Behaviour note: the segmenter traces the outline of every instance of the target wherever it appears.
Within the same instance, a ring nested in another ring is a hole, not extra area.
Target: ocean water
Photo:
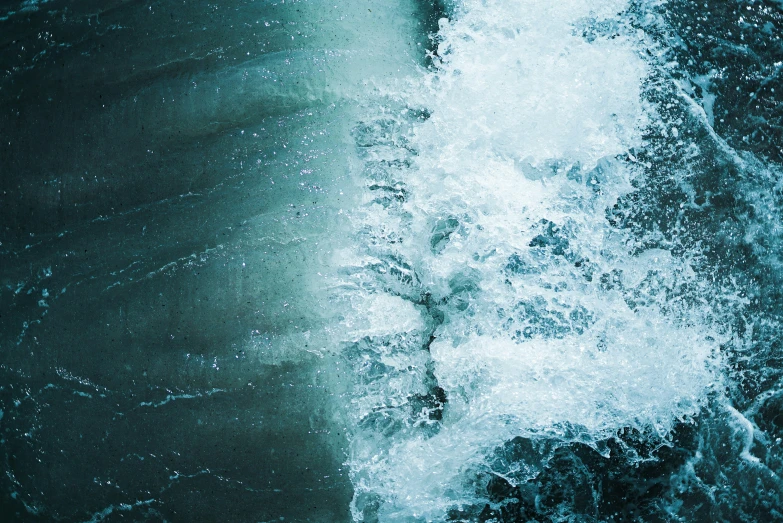
[[[13,1],[0,8],[0,457],[0,512],[7,521],[575,522],[783,522],[783,383],[781,221],[783,5],[775,1],[475,0],[159,2]]]

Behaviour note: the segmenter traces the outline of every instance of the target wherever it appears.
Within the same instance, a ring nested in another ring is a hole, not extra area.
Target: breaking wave
[[[688,210],[701,206],[702,191],[692,183],[704,154],[748,165],[713,132],[704,109],[673,78],[659,5],[630,5],[625,2],[465,1],[453,4],[433,39],[432,66],[416,80],[377,92],[354,133],[360,159],[356,173],[365,186],[366,206],[353,214],[357,249],[340,253],[341,278],[335,285],[335,299],[351,305],[343,323],[344,357],[353,370],[351,471],[355,488],[353,514],[356,521],[516,521],[540,518],[556,521],[674,515],[685,508],[675,498],[699,452],[696,442],[706,412],[730,425],[750,461],[748,419],[730,405],[727,360],[742,341],[734,320],[752,302],[740,283],[715,268],[705,222],[688,221]],[[666,487],[639,486],[654,472]]]

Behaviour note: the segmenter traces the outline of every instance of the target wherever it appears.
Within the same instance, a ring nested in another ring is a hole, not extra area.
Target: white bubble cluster
[[[427,109],[428,115],[406,132],[392,112],[377,117],[377,142],[366,147],[368,184],[398,198],[373,199],[357,228],[369,254],[363,266],[386,283],[393,264],[412,275],[397,286],[364,284],[354,308],[357,318],[383,311],[383,318],[351,320],[363,325],[383,323],[388,332],[382,344],[363,327],[357,329],[380,360],[408,351],[386,374],[355,386],[360,405],[356,420],[366,420],[382,407],[402,409],[427,389],[421,383],[435,379],[448,400],[436,430],[400,429],[371,430],[357,421],[351,465],[357,493],[354,516],[361,520],[364,500],[372,498],[379,521],[441,521],[450,508],[477,502],[469,475],[487,464],[493,450],[514,437],[578,441],[595,446],[628,426],[665,441],[675,422],[696,415],[716,381],[716,354],[721,335],[709,322],[709,312],[677,290],[687,285],[691,298],[706,288],[690,268],[688,259],[660,249],[630,252],[623,234],[606,220],[606,209],[631,190],[635,169],[632,149],[643,144],[642,131],[652,117],[642,100],[642,85],[650,71],[639,51],[639,36],[620,22],[625,2],[468,0],[454,6],[455,20],[441,20],[435,70],[426,74],[406,99]],[[533,464],[507,480],[513,483],[533,478],[540,469]],[[426,325],[432,326],[428,351],[410,341],[427,339]],[[407,365],[418,379],[399,380]],[[408,340],[388,341],[392,330]],[[425,364],[431,374],[422,379]]]

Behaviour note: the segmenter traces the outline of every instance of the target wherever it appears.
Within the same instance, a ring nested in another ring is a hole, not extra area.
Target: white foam
[[[676,421],[697,414],[717,378],[715,357],[720,337],[709,324],[708,311],[667,298],[679,283],[702,287],[687,261],[661,249],[640,253],[628,253],[623,235],[606,223],[605,210],[630,189],[634,173],[628,150],[643,144],[641,132],[651,118],[640,93],[649,69],[638,51],[637,35],[613,20],[626,2],[467,0],[456,6],[456,21],[441,21],[438,72],[427,74],[408,96],[431,111],[431,118],[417,126],[410,142],[418,153],[413,168],[401,175],[409,195],[400,210],[374,205],[359,226],[386,238],[389,227],[404,240],[389,247],[412,265],[423,288],[445,317],[430,348],[435,377],[449,399],[439,433],[403,432],[368,453],[368,436],[357,429],[352,467],[357,495],[369,492],[381,498],[380,521],[441,521],[448,508],[477,501],[467,479],[497,446],[516,436],[562,438],[566,427],[584,443],[595,444],[627,426],[666,438]],[[414,307],[398,331],[411,330]],[[448,224],[448,234],[436,243],[433,237]],[[508,267],[513,258],[521,267]],[[530,478],[539,472],[531,465]]]

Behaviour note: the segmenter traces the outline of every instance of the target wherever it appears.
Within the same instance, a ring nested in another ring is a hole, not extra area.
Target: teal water
[[[9,521],[197,521],[428,522],[783,521],[780,306],[781,5],[771,0],[734,2],[485,0],[364,2],[98,3],[7,1],[0,10],[0,190],[0,442],[4,470],[0,508]]]
[[[0,322],[2,413],[2,520],[151,521],[346,521],[352,492],[346,461],[346,437],[333,370],[320,359],[331,341],[326,330],[336,317],[322,276],[333,272],[332,253],[345,243],[346,220],[340,210],[352,208],[359,197],[348,168],[354,147],[350,133],[357,98],[375,86],[415,71],[422,59],[418,43],[426,42],[428,10],[412,2],[341,3],[248,1],[231,4],[156,2],[59,2],[8,4],[2,10],[1,155],[2,288]]]

